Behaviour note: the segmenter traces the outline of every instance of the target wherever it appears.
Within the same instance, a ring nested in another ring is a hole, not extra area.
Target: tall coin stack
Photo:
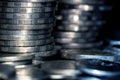
[[[35,55],[35,59],[39,59],[41,57],[46,57],[54,54],[54,44],[52,36],[51,37],[52,30],[55,20],[56,1],[54,0],[4,0],[0,1],[0,62],[4,64],[4,62],[7,64],[12,63],[12,65],[20,64],[24,63],[23,64],[31,63],[31,59],[32,60],[34,55]]]
[[[107,19],[109,16],[108,12],[109,13],[112,9],[112,5],[108,2],[111,0],[59,0],[57,15],[57,25],[55,27],[55,41],[58,48],[63,49],[70,49],[81,50],[86,49],[84,50],[99,49],[103,45],[103,41],[99,38],[101,28],[107,23]]]

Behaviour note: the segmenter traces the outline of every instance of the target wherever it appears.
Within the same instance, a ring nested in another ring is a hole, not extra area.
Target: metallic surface
[[[115,63],[113,62],[101,60],[95,59],[84,59],[79,62],[82,62],[80,63],[84,65],[81,66],[81,70],[88,74],[96,76],[104,77],[108,77],[117,76],[115,75],[119,76],[120,74],[120,66],[119,68],[120,64]]]
[[[54,7],[50,7],[36,8],[11,8],[7,7],[9,8],[2,7],[4,8],[0,8],[0,12],[2,13],[6,12],[7,13],[14,13],[12,12],[17,13],[32,13],[45,12],[51,12],[55,10],[55,8]]]
[[[114,53],[106,52],[98,50],[62,50],[60,51],[63,57],[69,59],[79,60],[84,59],[97,59],[109,61],[114,61],[117,57]]]
[[[53,38],[49,38],[51,39],[38,40],[30,40],[26,41],[28,40],[23,40],[11,41],[7,41],[3,40],[5,41],[0,41],[0,46],[12,46],[10,47],[15,46],[20,46],[18,47],[22,46],[21,47],[34,46],[40,46],[48,44],[53,42]]]
[[[1,57],[0,55],[0,62],[9,62],[7,63],[17,61],[28,60],[32,60],[34,56],[34,54],[11,54],[5,53],[7,54],[3,53],[0,53]]]
[[[49,29],[53,27],[54,25],[54,23],[49,23],[51,24],[47,24],[33,25],[20,25],[10,24],[12,25],[6,24],[0,24],[0,29],[4,29],[17,30],[15,29],[20,30],[33,30],[42,29],[40,30],[45,29]]]
[[[42,24],[45,23],[43,24],[48,23],[54,23],[55,19],[56,18],[46,18],[44,19],[0,19],[0,24],[10,24],[23,25],[37,25]]]
[[[55,16],[54,12],[50,12],[44,13],[45,12],[41,13],[28,13],[30,14],[24,13],[0,13],[0,18],[3,19],[34,19],[45,18],[54,17]]]
[[[28,36],[24,35],[0,35],[0,40],[33,40],[44,39],[52,37],[51,36],[51,34],[47,34],[45,35],[26,35]]]
[[[5,65],[0,65],[0,79],[3,80],[8,80],[16,76],[15,75],[15,73],[16,75],[15,70],[13,66]]]
[[[35,2],[37,3],[29,2],[12,2],[4,1],[0,1],[0,7],[7,7],[5,6],[10,7],[20,7],[18,8],[22,7],[26,7],[24,8],[30,7],[28,8],[33,7],[31,8],[38,7],[49,7],[47,6],[51,7],[55,7],[56,3],[55,1],[47,2]]]
[[[0,51],[4,53],[5,52],[12,53],[16,54],[14,53],[24,53],[22,54],[33,52],[41,52],[49,50],[51,50],[55,47],[54,46],[53,44],[49,44],[49,45],[38,46],[26,47],[10,47],[0,46]]]
[[[99,0],[101,1],[95,0],[90,0],[92,1],[84,0],[71,0],[67,1],[63,0],[58,0],[61,2],[69,4],[104,4],[104,3],[108,1],[106,0]]]

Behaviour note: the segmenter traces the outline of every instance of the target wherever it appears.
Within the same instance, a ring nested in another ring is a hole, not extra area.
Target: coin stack
[[[102,28],[107,22],[107,19],[109,16],[110,15],[106,13],[109,13],[112,9],[112,5],[108,2],[110,1],[104,0],[99,0],[101,1],[95,0],[59,0],[57,15],[57,25],[55,27],[55,41],[58,48],[63,49],[86,49],[84,50],[93,49],[100,49],[103,44],[103,42],[99,36]]]
[[[0,51],[1,55],[0,59],[2,62],[7,61],[15,61],[16,59],[20,59],[18,60],[23,61],[27,59],[27,61],[29,61],[28,58],[29,57],[30,59],[30,54],[32,57],[35,53],[35,59],[37,59],[40,57],[45,57],[53,55],[54,48],[54,44],[53,39],[51,35],[52,34],[52,30],[55,20],[55,18],[56,2],[55,0],[4,0],[0,1]],[[6,60],[5,61],[5,57],[10,58]],[[15,57],[13,58],[9,59],[11,58],[9,57]],[[28,57],[26,56],[28,55]]]

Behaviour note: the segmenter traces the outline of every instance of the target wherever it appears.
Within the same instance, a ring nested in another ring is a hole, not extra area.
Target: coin
[[[54,23],[50,23],[48,24],[47,22],[46,24],[34,25],[20,25],[10,24],[12,25],[6,24],[0,24],[0,29],[4,29],[17,30],[36,30],[49,29],[53,27],[54,25]]]
[[[0,62],[8,62],[21,61],[21,63],[23,59],[23,61],[26,60],[32,60],[34,56],[34,54],[6,54],[8,53],[4,54],[6,53],[1,53],[0,60]]]
[[[14,67],[13,66],[5,65],[0,65],[0,79],[3,80],[7,80],[12,78],[16,76],[15,70],[16,71]]]
[[[42,69],[49,73],[54,74],[62,75],[67,76],[76,76],[77,74],[81,74],[81,72],[76,69],[76,65],[77,65],[75,61],[70,60],[66,61],[68,60],[58,60],[56,61],[46,61],[42,64],[41,65],[41,69]]]
[[[14,2],[47,2],[56,1],[54,0],[5,0],[3,1]]]
[[[12,2],[4,1],[0,1],[0,6],[3,7],[20,7],[18,8],[22,7],[26,7],[24,8],[30,7],[28,8],[33,7],[31,8],[38,7],[47,7],[47,6],[51,7],[55,7],[56,3],[55,1],[47,2],[35,2],[37,3],[33,2]]]
[[[115,62],[101,60],[95,59],[84,59],[80,61],[82,65],[83,63],[83,66],[81,66],[81,70],[86,73],[92,75],[102,77],[113,77],[111,76],[115,77],[113,76],[119,76],[120,75],[120,71],[119,64],[117,63],[113,63]],[[95,72],[93,71],[97,71],[97,73]]]
[[[34,14],[30,13],[32,14],[28,13],[30,14],[18,13],[0,13],[0,18],[3,19],[33,19],[46,18],[50,18],[51,16],[51,18],[55,16],[54,12],[49,12],[51,13],[47,12],[45,13],[32,13]]]
[[[0,46],[10,46],[10,47],[14,46],[25,47],[32,46],[36,46],[45,45],[53,42],[53,38],[50,38],[50,39],[36,40],[32,40],[26,41],[28,40],[24,40],[10,41],[7,40],[6,42],[4,39],[4,41],[0,41]]]
[[[95,0],[87,1],[89,0],[68,0],[70,1],[58,0],[61,2],[68,4],[104,4],[109,2],[111,1],[103,0],[99,1]]]
[[[36,8],[11,8],[7,7],[9,8],[0,8],[0,12],[2,13],[6,13],[4,12],[9,13],[14,13],[12,12],[17,13],[33,13],[46,12],[51,12],[55,11],[55,8],[54,7],[50,7]]]
[[[79,33],[81,32],[67,32],[63,31],[65,32],[61,31],[59,32],[57,32],[54,34],[56,38],[89,38],[95,36],[93,37],[98,36],[98,33],[96,32],[86,32],[88,33],[84,32]]]
[[[92,24],[97,25],[102,25],[106,23],[106,20],[102,20],[94,21],[90,21],[84,20],[86,21],[81,20],[79,21],[69,20],[65,20],[59,21],[61,20],[58,21],[57,19],[57,23],[59,24],[63,23],[61,24],[68,24],[72,23],[70,24],[82,25],[82,26],[85,25],[83,26],[94,25]]]
[[[30,25],[39,24],[48,23],[52,23],[53,22],[54,24],[55,18],[46,18],[44,19],[0,19],[0,24],[12,24],[25,25]]]
[[[38,68],[34,67],[27,67],[25,68],[17,69],[16,73],[16,77],[15,80],[24,80],[22,79],[29,80],[40,80],[45,78],[46,76],[47,78],[47,73],[46,73]]]
[[[1,35],[8,35],[6,34],[11,35],[15,35],[13,34],[18,35],[31,35],[29,34],[33,35],[37,34],[36,35],[46,34],[50,34],[52,31],[52,29],[48,29],[38,30],[7,30],[3,29],[5,30],[1,29],[0,32]]]
[[[10,47],[0,46],[0,52],[1,52],[5,53],[3,52],[7,53],[6,52],[10,54],[11,53],[15,53],[13,54],[18,53],[30,53],[28,52],[32,53],[30,52],[36,52],[40,51],[41,52],[50,50],[54,48],[53,45],[54,44],[50,44],[48,45],[39,46],[25,47]]]
[[[55,42],[58,43],[64,44],[69,43],[79,43],[77,44],[82,43],[84,43],[82,44],[91,42],[95,41],[93,42],[97,41],[96,38],[89,38],[85,39],[79,38],[55,38]]]
[[[50,38],[51,36],[51,34],[46,34],[48,35],[0,35],[0,40],[36,40]]]
[[[41,57],[45,57],[52,56],[56,54],[56,50],[52,49],[54,50],[52,50],[41,52],[35,52],[35,58],[33,59],[37,60],[41,58]]]
[[[89,31],[87,32],[92,31],[98,31],[100,28],[100,26],[95,26],[97,25],[93,26],[95,25],[91,26],[83,26],[72,24],[67,24],[69,25],[65,24],[67,25],[60,25],[56,26],[56,29],[62,31],[69,31],[76,32],[80,32]]]
[[[60,46],[61,46],[62,49],[66,48],[64,49],[68,48],[66,49],[83,49],[96,48],[100,47],[103,43],[104,42],[92,42],[90,43],[80,43],[82,44],[78,43],[80,44],[76,43],[71,43],[65,44],[55,43]]]
[[[98,5],[97,6],[93,4],[91,6],[90,4],[80,4],[80,5],[68,5],[68,4],[62,4],[63,3],[59,4],[61,7],[60,8],[63,8],[63,9],[74,9],[75,8],[75,9],[80,9],[81,11],[109,11],[109,10],[112,10],[112,6],[107,6],[107,5]],[[62,5],[62,6],[61,5]],[[59,7],[58,8],[59,8]]]
[[[60,50],[60,52],[64,58],[77,60],[86,59],[97,59],[109,61],[114,61],[115,57],[116,58],[118,57],[113,53],[103,51],[97,50],[66,50],[62,49],[64,50]]]

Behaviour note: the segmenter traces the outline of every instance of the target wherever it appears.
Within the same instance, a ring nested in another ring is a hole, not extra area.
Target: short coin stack
[[[34,55],[35,53],[35,59],[37,59],[40,57],[44,57],[48,56],[53,55],[54,47],[53,38],[51,37],[52,29],[53,26],[55,21],[55,16],[54,16],[56,8],[56,1],[54,0],[3,0],[5,1],[0,1],[0,52],[2,56],[0,58],[4,58],[0,60],[4,62],[4,60],[6,61],[4,57],[15,57],[15,59],[15,60],[11,60],[11,61],[15,61],[18,58],[22,61],[26,60],[30,55]],[[28,56],[28,57],[25,56],[29,55]],[[14,59],[14,58],[10,58],[13,59]],[[27,55],[24,55],[25,54]]]
[[[101,1],[95,0],[63,0],[59,0],[57,15],[57,25],[55,27],[55,41],[58,48],[69,49],[96,49],[101,48],[101,47],[103,43],[100,39],[99,34],[100,36],[100,31],[104,24],[105,25],[107,23],[107,19],[109,15],[106,13],[108,13],[112,10],[112,6],[109,2],[109,0],[99,0]]]

